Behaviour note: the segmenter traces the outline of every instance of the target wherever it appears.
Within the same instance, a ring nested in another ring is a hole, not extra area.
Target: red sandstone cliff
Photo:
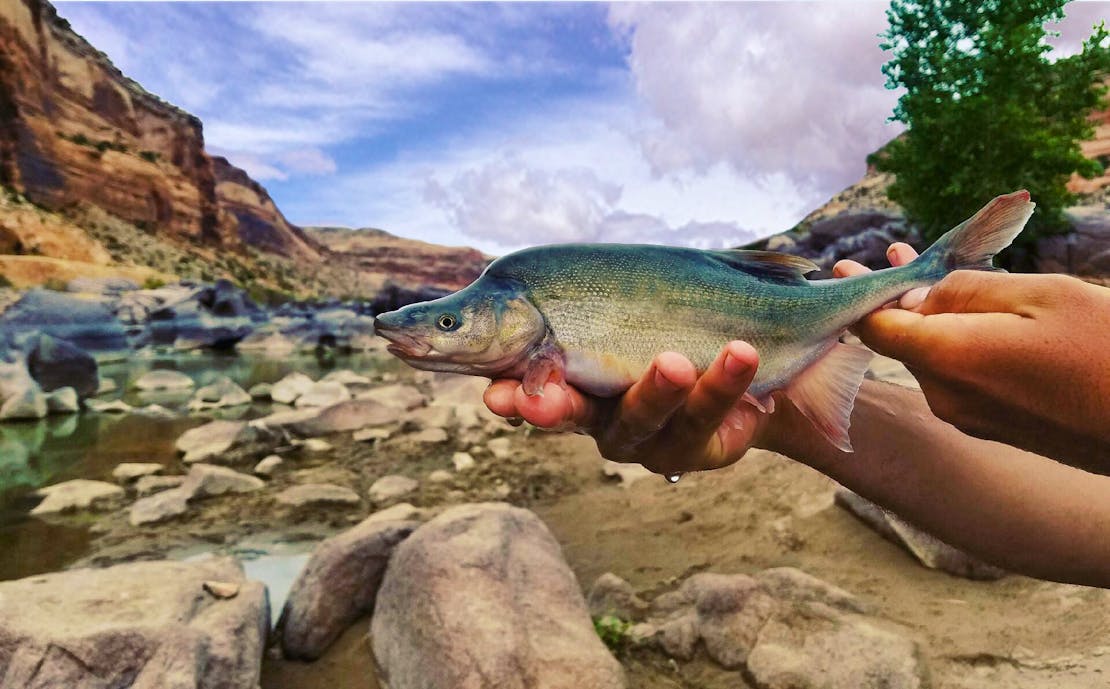
[[[263,188],[225,160],[205,153],[201,122],[197,118],[155,97],[115,68],[107,58],[70,29],[45,0],[0,0],[0,182],[47,208],[59,209],[87,202],[141,228],[188,242],[234,249],[244,243],[294,259],[316,261],[321,249],[283,217]]]

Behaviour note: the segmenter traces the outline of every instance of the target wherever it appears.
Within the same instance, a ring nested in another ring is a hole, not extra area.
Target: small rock
[[[416,480],[402,475],[387,475],[376,480],[369,489],[368,494],[371,501],[375,503],[384,503],[400,498],[416,490],[419,485]]]
[[[317,438],[310,438],[302,442],[301,447],[306,451],[312,453],[319,453],[328,451],[334,448],[333,446],[325,440]]]
[[[99,396],[118,390],[118,385],[112,378],[102,378],[99,379],[97,390],[94,395]]]
[[[367,428],[356,431],[351,438],[356,442],[362,442],[384,440],[389,438],[392,434],[390,430],[382,428]]]
[[[623,487],[631,486],[634,482],[641,479],[655,476],[655,474],[640,464],[636,463],[620,463],[609,460],[602,460],[602,472],[605,477],[610,478],[617,478],[620,483]]]
[[[445,406],[428,406],[415,409],[405,414],[404,419],[405,426],[417,430],[431,428],[448,428],[453,424],[455,413],[454,408]]]
[[[412,442],[426,444],[439,444],[447,441],[449,437],[446,431],[441,428],[428,428],[413,434],[408,437]]]
[[[291,424],[293,430],[302,435],[310,436],[363,429],[368,426],[379,426],[397,422],[397,410],[372,400],[355,399],[340,403],[314,413],[313,417],[303,421],[298,421]]]
[[[637,621],[642,619],[649,606],[645,601],[635,594],[631,584],[613,573],[604,573],[596,580],[587,597],[587,603],[592,615],[596,617],[607,615],[613,615],[625,621]]]
[[[360,393],[356,398],[376,401],[386,406],[401,410],[407,411],[426,405],[426,397],[413,386],[402,384],[392,384],[371,389]]]
[[[452,481],[454,477],[450,471],[439,469],[431,472],[428,476],[428,480],[433,483],[447,483]]]
[[[321,379],[321,382],[336,382],[347,386],[354,385],[368,385],[372,384],[371,378],[357,374],[352,371],[345,369],[330,372]]]
[[[230,378],[223,376],[213,383],[198,389],[189,405],[190,409],[224,408],[243,405],[251,403],[251,396]]]
[[[283,459],[277,455],[269,455],[257,463],[253,469],[253,473],[267,477],[272,476],[275,472],[283,463]]]
[[[476,463],[474,459],[469,453],[463,452],[455,452],[452,457],[452,462],[456,472],[462,472],[467,471],[475,467]]]
[[[188,509],[189,493],[182,488],[183,483],[179,483],[178,487],[165,490],[140,499],[131,506],[129,512],[129,523],[133,526],[141,526],[160,522],[184,514]],[[184,482],[184,477],[144,477],[140,482],[146,479],[159,478],[179,478]]]
[[[228,493],[244,493],[258,490],[264,487],[265,483],[259,478],[235,471],[226,467],[197,463],[192,465],[184,483],[180,487],[187,495],[189,500],[204,497],[216,496]]]
[[[220,455],[230,449],[236,444],[253,440],[257,434],[255,428],[242,421],[216,420],[187,431],[178,438],[175,444],[176,449],[184,454],[183,462],[192,463]]]
[[[352,398],[346,386],[338,382],[321,381],[314,384],[295,400],[295,406],[299,408],[308,407],[329,407]]]
[[[298,485],[287,488],[276,496],[277,503],[293,507],[300,507],[330,504],[335,505],[357,505],[361,502],[357,493],[349,488],[336,485],[315,483]]]
[[[248,393],[252,399],[258,399],[262,400],[271,398],[272,386],[270,383],[258,383],[249,388]]]
[[[157,463],[140,463],[126,462],[118,465],[113,469],[112,474],[113,478],[122,483],[128,483],[136,480],[142,477],[152,475],[160,472],[165,468],[164,465]]]
[[[233,598],[238,595],[241,589],[241,584],[237,582],[218,581],[210,580],[203,582],[202,586],[203,590],[218,599],[224,600]]]
[[[40,419],[45,417],[48,412],[47,398],[39,385],[26,371],[22,363],[4,364],[3,368],[8,369],[4,374],[5,380],[0,380],[0,401],[0,420]]]
[[[31,515],[54,514],[86,509],[98,509],[109,505],[123,498],[124,490],[118,486],[110,483],[83,479],[74,479],[40,489],[34,494],[44,499],[31,511]]]
[[[754,576],[768,591],[772,596],[797,602],[812,601],[819,602],[846,611],[860,613],[868,613],[868,608],[849,592],[793,567],[777,567],[759,572]]]
[[[154,418],[161,418],[168,419],[178,417],[175,412],[158,404],[153,403],[142,407],[134,409],[134,413],[144,416]]]
[[[177,371],[169,370],[152,370],[142,375],[132,384],[133,388],[144,391],[171,390],[181,390],[194,388],[195,384],[190,377]]]
[[[683,585],[694,602],[698,632],[711,658],[727,669],[733,669],[743,666],[763,626],[777,609],[777,603],[756,579],[740,574],[729,575],[708,573],[699,573],[690,577]]]
[[[657,638],[665,653],[672,658],[687,661],[693,658],[699,638],[696,615],[691,613],[665,621],[659,628]]]
[[[132,411],[133,407],[119,399],[108,402],[106,402],[93,398],[85,400],[85,406],[93,412],[102,413],[128,413]]]
[[[422,521],[424,518],[424,510],[415,507],[409,503],[398,503],[387,508],[374,512],[365,519],[364,523],[391,521]]]
[[[294,372],[287,375],[277,382],[272,385],[270,396],[273,401],[285,404],[291,404],[299,397],[306,392],[312,387],[313,383],[312,379],[302,373]]]
[[[68,386],[59,388],[51,392],[46,396],[46,400],[48,411],[54,413],[76,413],[80,411],[80,404],[77,392],[74,388]]]
[[[135,484],[136,494],[141,497],[147,496],[165,490],[178,487],[183,484],[185,477],[177,475],[172,476],[150,475],[140,477]]]
[[[486,443],[486,447],[495,458],[500,459],[508,459],[512,454],[510,438],[505,437],[491,439]]]

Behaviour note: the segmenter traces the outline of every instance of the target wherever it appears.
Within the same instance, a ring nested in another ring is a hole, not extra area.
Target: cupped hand
[[[1000,441],[1096,471],[1110,472],[1110,334],[1110,290],[1068,276],[1014,274],[957,270],[929,289],[918,289],[902,297],[898,308],[882,309],[862,320],[854,329],[866,345],[880,353],[903,361],[918,380],[934,414],[972,436]],[[893,265],[901,265],[917,257],[907,244],[895,244],[887,252]],[[855,262],[841,261],[833,270],[838,277],[867,271]]]
[[[527,396],[516,379],[493,380],[483,399],[492,412],[507,418],[521,418],[539,427],[556,430],[580,430],[593,436],[603,457],[620,462],[638,462],[654,472],[667,475],[718,468],[735,462],[760,438],[769,416],[741,399],[755,376],[758,365],[758,353],[747,343],[736,341],[728,343],[710,367],[700,376],[692,363],[680,354],[669,352],[658,355],[643,376],[619,398],[605,399],[586,395],[574,388],[547,383],[542,396]]]

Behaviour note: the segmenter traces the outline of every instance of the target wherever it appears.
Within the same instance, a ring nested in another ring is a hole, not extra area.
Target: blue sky
[[[864,173],[864,157],[900,131],[886,121],[897,95],[884,89],[877,35],[885,28],[885,2],[676,4],[526,3],[61,3],[57,6],[73,27],[145,88],[203,119],[208,150],[225,155],[265,185],[290,221],[304,225],[371,226],[436,243],[473,245],[495,254],[530,244],[565,241],[639,241],[711,247],[728,246],[785,229]],[[1060,47],[1073,50],[1085,27],[1110,15],[1110,2],[1072,3]]]

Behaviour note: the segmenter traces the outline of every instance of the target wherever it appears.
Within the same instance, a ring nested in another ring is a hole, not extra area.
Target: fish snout
[[[403,358],[417,358],[427,355],[431,350],[431,345],[420,340],[407,330],[404,321],[406,316],[399,311],[392,311],[375,317],[375,333],[392,343],[387,347],[387,351]]]

